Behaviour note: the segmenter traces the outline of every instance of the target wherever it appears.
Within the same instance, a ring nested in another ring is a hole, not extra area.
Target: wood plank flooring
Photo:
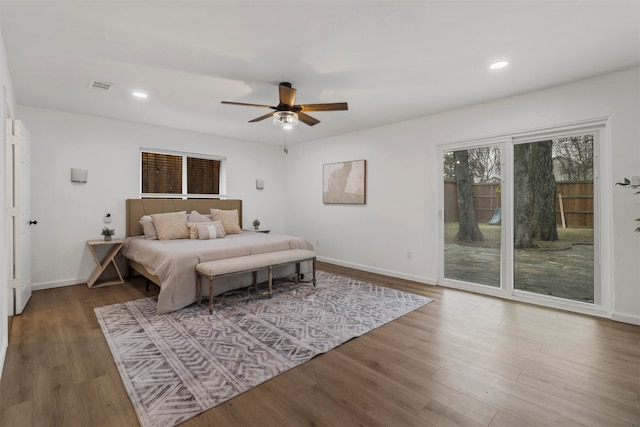
[[[431,297],[436,301],[326,353],[182,424],[186,427],[221,425],[228,426],[545,426],[640,426],[640,327],[444,288],[430,286],[320,263],[323,270]],[[93,289],[80,285],[35,292],[24,313],[12,319],[9,346],[0,384],[0,426],[20,427],[33,426],[135,426],[139,425],[92,308],[157,294],[156,286],[146,293],[142,279],[134,279],[121,286]]]

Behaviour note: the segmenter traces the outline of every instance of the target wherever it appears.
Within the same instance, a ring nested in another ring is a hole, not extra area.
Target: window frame
[[[162,198],[185,199],[221,199],[226,198],[226,157],[222,156],[197,153],[168,150],[140,147],[139,154],[139,190],[140,198]],[[179,193],[143,193],[143,160],[142,162],[143,153],[160,154],[182,157],[182,191]],[[187,166],[187,158],[193,158],[220,161],[219,176],[219,190],[218,194],[204,194],[188,193]]]

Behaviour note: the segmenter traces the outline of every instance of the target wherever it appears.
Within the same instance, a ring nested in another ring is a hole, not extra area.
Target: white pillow
[[[191,223],[211,222],[212,221],[211,216],[209,216],[203,215],[198,212],[194,210],[189,214],[187,221]]]
[[[217,221],[212,223],[197,223],[197,230],[198,238],[202,240],[211,239],[221,238],[225,236],[224,228],[221,222]]]
[[[150,215],[146,215],[140,218],[139,222],[143,229],[144,237],[150,240],[156,240],[158,239],[152,219]]]
[[[218,225],[222,231],[224,233],[224,230],[220,221],[209,221],[205,222],[187,222],[187,226],[189,229],[189,239],[199,239],[199,232],[200,226]],[[224,237],[224,234],[223,234],[217,237]]]

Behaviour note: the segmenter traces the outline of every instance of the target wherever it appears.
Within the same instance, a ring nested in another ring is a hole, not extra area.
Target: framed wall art
[[[366,160],[358,160],[335,163],[323,164],[323,204],[366,204]]]

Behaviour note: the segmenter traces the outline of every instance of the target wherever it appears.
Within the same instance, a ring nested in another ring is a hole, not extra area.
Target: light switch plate
[[[88,171],[85,169],[72,168],[71,171],[71,182],[80,183],[86,183],[87,181],[87,177]]]

